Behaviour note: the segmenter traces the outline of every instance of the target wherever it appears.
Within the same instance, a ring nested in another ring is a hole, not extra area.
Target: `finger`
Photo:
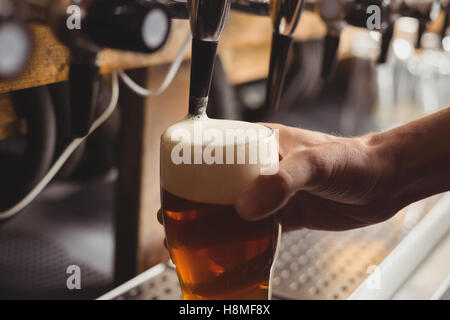
[[[160,208],[157,213],[157,219],[160,224],[163,224],[162,211]]]
[[[309,185],[315,174],[311,152],[306,150],[302,151],[300,150],[288,154],[280,163],[278,172],[275,175],[259,176],[253,184],[240,196],[235,205],[237,211],[242,218],[252,221],[262,219],[272,214],[285,205],[292,195]]]
[[[296,147],[297,143],[296,140],[295,135],[293,132],[294,128],[288,127],[280,124],[270,123],[259,123],[274,130],[278,130],[279,140],[278,138],[279,146],[279,153],[281,157],[281,158],[285,157],[287,153],[291,150]]]
[[[287,154],[290,150],[297,149],[302,149],[307,147],[311,147],[320,144],[327,143],[339,138],[323,133],[299,128],[291,127],[279,124],[273,123],[260,123],[260,124],[271,128],[279,131],[280,153],[282,155]]]

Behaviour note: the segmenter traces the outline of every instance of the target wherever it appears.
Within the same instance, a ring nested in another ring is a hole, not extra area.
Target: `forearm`
[[[400,205],[406,205],[434,194],[450,190],[450,107],[441,111],[391,130],[367,136],[367,143],[375,159],[383,166],[384,174],[384,186],[386,194],[394,201],[398,201]]]

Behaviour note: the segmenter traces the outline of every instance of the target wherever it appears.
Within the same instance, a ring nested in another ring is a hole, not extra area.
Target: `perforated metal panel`
[[[342,232],[332,232],[305,230],[297,231],[283,235],[280,247],[280,252],[276,262],[272,281],[274,298],[287,299],[346,299],[388,255],[417,224],[436,202],[439,198],[431,198],[426,201],[415,204],[403,210],[390,220],[368,227]]]
[[[0,233],[0,275],[7,275],[0,278],[0,299],[49,298],[59,299],[64,298],[76,299],[85,297],[81,290],[68,290],[66,283],[68,275],[66,271],[67,265],[76,264],[82,271],[83,287],[97,295],[102,292],[94,289],[107,287],[112,280],[89,265],[71,257],[67,249],[41,234],[28,231],[16,230],[8,230]]]
[[[179,283],[176,274],[173,269],[169,268],[165,268],[161,273],[138,286],[134,287],[123,295],[117,297],[116,300],[142,300],[177,300],[181,299],[181,293]]]
[[[345,232],[338,232],[300,231],[285,235],[282,240],[280,254],[275,266],[273,281],[273,292],[276,297],[291,299],[345,299],[367,276],[372,271],[370,266],[379,264],[398,243],[402,237],[400,217],[393,221],[376,226]]]
[[[433,198],[411,206],[399,213],[393,218],[385,222],[369,227],[343,232],[330,232],[306,230],[296,231],[283,235],[277,260],[274,267],[272,282],[274,299],[346,299],[373,270],[372,266],[380,264],[386,257],[404,238],[433,206],[439,198]],[[181,299],[180,289],[175,271],[171,265],[159,265],[104,296],[100,299]]]

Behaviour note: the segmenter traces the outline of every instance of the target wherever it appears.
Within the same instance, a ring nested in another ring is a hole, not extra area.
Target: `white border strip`
[[[140,285],[149,279],[154,277],[163,272],[167,268],[166,264],[162,263],[149,269],[116,288],[97,298],[97,300],[111,300]]]
[[[434,293],[431,299],[432,300],[440,300],[449,288],[450,286],[450,275],[449,275],[446,280],[442,283],[438,290]]]
[[[347,298],[351,300],[375,300],[390,299],[398,289],[411,274],[420,263],[430,252],[434,247],[450,229],[450,193],[446,193],[442,197],[432,208],[428,213],[407,235],[401,242],[387,257],[379,266],[381,281],[381,289],[375,289],[370,284],[371,278],[367,279]]]

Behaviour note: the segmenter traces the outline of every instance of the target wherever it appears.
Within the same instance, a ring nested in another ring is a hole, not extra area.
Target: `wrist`
[[[373,133],[363,136],[362,139],[365,146],[366,152],[374,172],[375,179],[377,179],[377,197],[374,198],[382,199],[389,205],[399,207],[399,202],[404,203],[401,194],[402,187],[406,182],[402,173],[402,169],[400,165],[401,161],[398,156],[395,146],[390,143],[391,140],[388,132],[382,132],[378,133]]]

